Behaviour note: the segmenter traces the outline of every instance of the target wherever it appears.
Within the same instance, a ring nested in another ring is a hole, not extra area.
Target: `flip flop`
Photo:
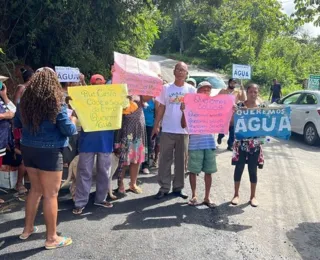
[[[77,207],[73,209],[72,213],[76,215],[81,215],[85,207],[81,207],[77,208]]]
[[[27,190],[24,185],[20,184],[22,185],[20,185],[14,189],[18,192],[19,195],[24,194],[28,192],[28,188]]]
[[[106,208],[112,208],[113,206],[113,204],[107,201],[104,201],[100,203],[96,203],[95,201],[94,205],[99,206]]]
[[[194,206],[198,205],[198,201],[196,197],[192,198],[190,201],[189,199],[188,205],[190,206]]]
[[[22,240],[25,240],[29,238],[32,234],[38,232],[38,228],[36,227],[34,227],[32,232],[31,233],[27,235],[22,234],[18,237]]]
[[[201,204],[205,205],[210,208],[216,208],[217,206],[215,203],[207,201],[203,201],[203,203]]]
[[[141,194],[142,193],[142,189],[141,188],[137,186],[132,186],[134,187],[130,186],[129,189],[130,191],[136,194]]]
[[[72,240],[71,238],[63,237],[62,241],[59,243],[49,246],[45,245],[45,247],[48,251],[49,250],[55,249],[68,246],[72,244]]]

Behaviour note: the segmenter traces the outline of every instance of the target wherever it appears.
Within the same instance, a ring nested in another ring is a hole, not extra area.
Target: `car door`
[[[299,122],[297,126],[297,133],[302,134],[303,134],[304,130],[304,128],[307,122],[312,122],[316,125],[315,119],[316,120],[319,116],[317,110],[318,102],[317,97],[312,93],[304,93],[300,99],[299,100],[297,105],[295,109],[295,113],[297,117],[299,120]]]
[[[290,107],[291,109],[291,129],[293,132],[297,132],[299,128],[299,113],[297,113],[297,108],[299,107],[298,103],[300,100],[302,96],[302,93],[300,92],[296,93],[294,93],[283,98],[279,103]]]

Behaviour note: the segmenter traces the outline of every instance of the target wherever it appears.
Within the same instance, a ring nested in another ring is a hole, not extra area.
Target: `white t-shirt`
[[[186,82],[182,87],[177,87],[174,83],[170,83],[163,86],[163,89],[159,97],[156,98],[157,101],[166,107],[162,122],[162,131],[167,133],[184,134],[188,134],[187,130],[181,127],[181,121],[182,113],[180,109],[181,103],[185,94],[190,93],[196,93],[196,88]]]

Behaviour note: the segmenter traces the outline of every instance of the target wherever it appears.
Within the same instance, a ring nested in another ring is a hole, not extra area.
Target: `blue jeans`
[[[229,137],[227,142],[228,146],[228,147],[232,147],[234,142],[235,137],[234,130],[234,125],[230,125],[229,128]],[[219,133],[218,138],[222,139],[225,135],[224,134],[220,134]]]

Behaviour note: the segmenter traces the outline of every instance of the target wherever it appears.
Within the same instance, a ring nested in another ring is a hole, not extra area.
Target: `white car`
[[[320,91],[312,90],[300,90],[292,93],[282,98],[277,103],[289,106],[291,109],[291,124],[292,132],[303,135],[306,143],[310,145],[315,145],[319,141],[320,125]]]
[[[191,72],[193,71],[189,72],[189,78],[192,78],[196,80],[198,86],[199,82],[206,81],[210,82],[213,87],[212,91],[211,92],[211,96],[214,96],[218,94],[221,89],[226,88],[226,84],[224,80],[216,73],[206,72]]]

